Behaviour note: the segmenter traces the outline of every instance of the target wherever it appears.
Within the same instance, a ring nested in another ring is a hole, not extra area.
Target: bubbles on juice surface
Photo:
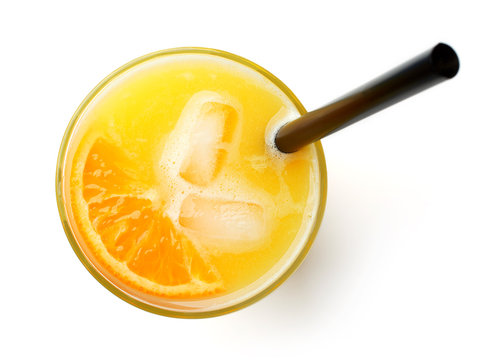
[[[299,113],[290,109],[286,107],[281,107],[279,110],[268,122],[265,133],[265,139],[270,155],[280,160],[285,160],[288,156],[288,155],[278,150],[275,144],[275,138],[280,128],[289,122],[294,120],[299,117]]]
[[[164,179],[163,183],[167,184],[172,190],[168,192],[167,213],[189,236],[202,245],[215,250],[231,252],[241,252],[251,250],[262,245],[268,237],[268,218],[267,209],[272,207],[268,200],[254,188],[234,174],[224,174],[223,169],[231,154],[237,152],[242,119],[241,108],[237,101],[215,92],[202,91],[192,96],[184,108],[174,130],[165,141],[159,169]]]

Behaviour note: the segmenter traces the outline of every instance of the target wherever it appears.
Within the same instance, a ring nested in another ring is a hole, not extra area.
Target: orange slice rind
[[[169,297],[193,297],[212,294],[223,290],[223,283],[217,271],[210,262],[206,252],[183,233],[162,210],[165,199],[160,199],[158,192],[151,186],[137,181],[136,166],[117,146],[100,137],[80,151],[75,161],[71,187],[72,205],[78,227],[83,234],[89,248],[113,275],[125,283],[147,293]]]

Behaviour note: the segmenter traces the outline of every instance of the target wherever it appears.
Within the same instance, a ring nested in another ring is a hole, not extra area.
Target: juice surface
[[[274,84],[248,67],[217,56],[200,54],[185,54],[161,57],[136,66],[119,76],[97,94],[80,118],[70,141],[66,164],[65,194],[69,201],[67,213],[77,241],[97,266],[127,288],[165,298],[198,299],[229,294],[255,282],[267,281],[276,265],[284,259],[290,248],[301,246],[316,214],[319,178],[315,148],[309,146],[293,154],[281,154],[271,146],[272,133],[284,122],[298,115],[296,108]]]

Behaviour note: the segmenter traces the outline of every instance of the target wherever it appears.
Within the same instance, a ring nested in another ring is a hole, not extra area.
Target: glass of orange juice
[[[221,51],[201,48],[179,48],[156,52],[136,59],[116,70],[95,87],[75,112],[64,135],[58,159],[56,186],[58,206],[64,228],[71,245],[82,263],[97,280],[115,295],[144,310],[168,316],[194,318],[215,316],[243,308],[263,297],[282,283],[300,264],[310,248],[322,219],[326,197],[326,168],[322,149],[319,141],[291,154],[282,154],[273,145],[274,136],[281,126],[305,113],[305,109],[292,92],[277,78],[259,66],[241,57]]]

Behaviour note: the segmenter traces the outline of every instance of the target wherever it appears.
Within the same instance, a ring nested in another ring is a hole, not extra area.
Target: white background
[[[0,359],[197,358],[229,359],[286,358],[375,359],[490,359],[492,355],[492,174],[491,61],[492,57],[489,1],[278,1],[113,1],[34,1],[0,2],[1,49],[0,68],[1,244]],[[458,51],[462,67],[457,77],[323,140],[329,175],[329,190],[325,219],[314,246],[300,269],[274,293],[251,307],[226,316],[202,320],[171,319],[144,312],[116,298],[91,277],[73,253],[61,227],[55,201],[55,165],[60,142],[71,115],[87,93],[108,73],[131,59],[156,50],[180,46],[200,46],[218,48],[244,56],[273,72],[294,91],[310,111],[441,41],[449,43]]]

